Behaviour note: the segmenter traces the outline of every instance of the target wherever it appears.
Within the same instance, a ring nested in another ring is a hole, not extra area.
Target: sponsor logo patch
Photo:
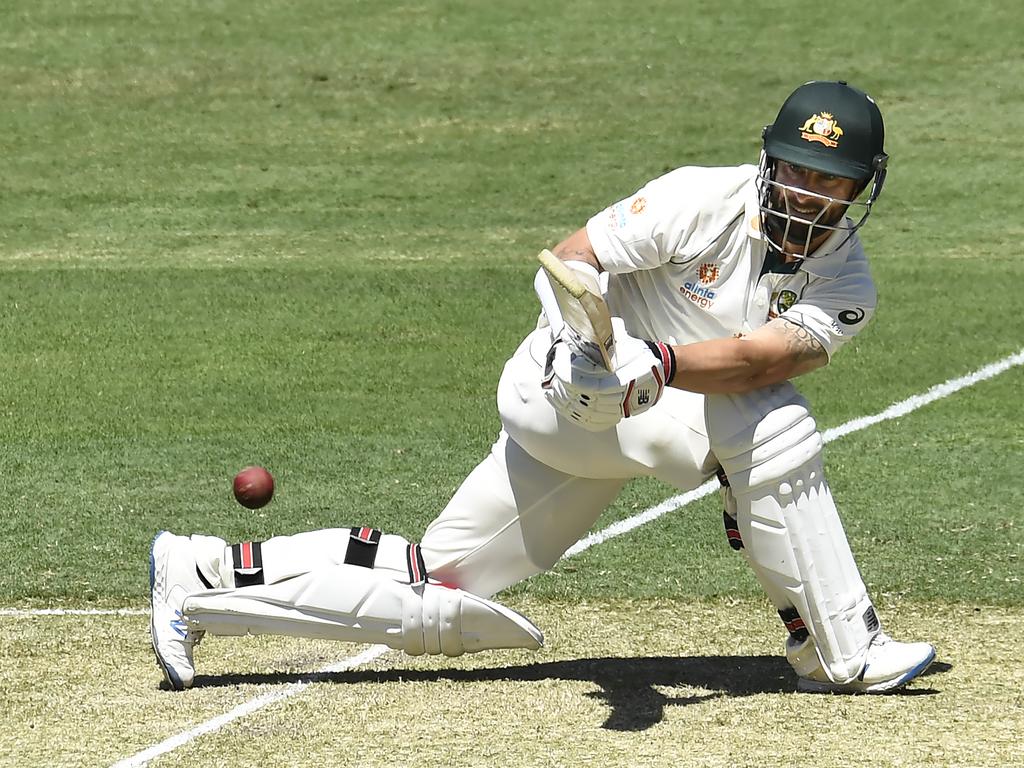
[[[716,295],[715,291],[696,282],[687,282],[678,289],[686,298],[699,307],[706,310],[710,309],[713,305]]]
[[[626,223],[626,212],[625,205],[620,202],[612,206],[608,210],[608,225],[610,230],[614,231],[625,227]]]
[[[839,320],[846,325],[855,325],[864,319],[866,312],[861,308],[857,308],[854,310],[846,310],[838,314]]]
[[[621,201],[612,206],[608,210],[608,215],[609,219],[608,226],[613,231],[624,228],[627,222],[627,215],[631,214],[635,215],[640,214],[645,210],[648,201],[643,197],[636,197],[629,203],[628,208],[625,201]]]
[[[838,124],[832,114],[828,112],[820,112],[812,115],[801,127],[801,138],[809,142],[821,143],[828,147],[833,148],[837,147],[839,138],[845,133]]]
[[[173,631],[177,633],[183,639],[187,637],[188,632],[187,625],[183,618],[183,614],[179,611],[175,611],[176,618],[170,621],[170,625]]]
[[[720,269],[717,264],[709,263],[704,263],[699,266],[698,273],[698,278],[701,284],[706,285],[710,285],[716,282],[720,275]]]

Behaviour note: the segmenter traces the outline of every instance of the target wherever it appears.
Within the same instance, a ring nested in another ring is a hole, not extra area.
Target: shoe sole
[[[150,562],[149,581],[151,600],[151,643],[157,663],[162,671],[167,682],[175,690],[185,690],[181,680],[169,665],[165,663],[158,649],[155,617],[156,609],[154,595],[156,573],[155,550],[158,540],[168,531],[159,531],[152,541],[150,549]]]
[[[936,657],[936,652],[933,647],[930,655],[922,662],[902,675],[893,679],[861,688],[851,687],[859,684],[838,684],[802,679],[798,680],[797,691],[804,693],[863,694],[879,694],[895,692],[923,673],[932,663]]]

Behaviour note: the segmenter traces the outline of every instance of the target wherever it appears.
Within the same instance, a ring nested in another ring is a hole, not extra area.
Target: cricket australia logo
[[[828,147],[833,148],[838,147],[838,139],[843,135],[844,131],[838,124],[832,114],[828,112],[814,113],[801,127],[801,138],[809,142],[816,142],[821,143]]]
[[[630,207],[630,212],[634,214],[640,214],[645,210],[647,203],[646,199],[643,197],[636,197],[633,201]]]
[[[798,297],[796,293],[790,290],[782,290],[773,294],[770,304],[769,313],[769,319],[774,319],[792,307],[797,301]]]

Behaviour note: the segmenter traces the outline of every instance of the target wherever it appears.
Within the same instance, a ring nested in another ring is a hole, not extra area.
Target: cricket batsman
[[[585,534],[630,478],[651,475],[685,492],[718,475],[729,543],[746,559],[786,627],[785,651],[801,692],[890,692],[921,674],[936,657],[931,644],[896,642],[885,633],[861,577],[823,471],[822,440],[809,406],[790,380],[823,366],[868,324],[876,307],[876,292],[858,233],[883,189],[887,162],[881,111],[870,97],[843,81],[813,81],[796,88],[763,132],[759,163],[728,167],[680,167],[598,213],[553,249],[559,267],[590,291],[558,296],[547,280],[536,280],[543,309],[537,326],[507,361],[497,387],[502,429],[488,456],[474,469],[417,544],[369,527],[335,528],[230,545],[216,536],[157,534],[151,550],[152,638],[156,657],[172,689],[188,688],[195,678],[193,647],[203,634],[234,635],[266,633],[384,644],[414,655],[541,647],[542,634],[528,619],[490,599],[497,591],[550,568]],[[571,308],[581,295],[608,318],[609,338],[590,338]]]

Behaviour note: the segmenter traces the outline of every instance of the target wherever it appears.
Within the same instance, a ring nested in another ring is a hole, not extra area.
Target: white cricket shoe
[[[928,643],[904,643],[893,640],[884,633],[880,633],[871,640],[863,670],[856,680],[845,683],[830,682],[820,667],[817,671],[798,679],[797,690],[801,692],[849,694],[890,692],[902,687],[925,671],[935,659],[936,649]]]
[[[191,687],[194,677],[193,650],[203,633],[189,630],[182,614],[182,607],[186,596],[206,589],[197,573],[192,543],[189,537],[176,535],[162,530],[152,541],[150,557],[151,615],[151,633],[154,652],[167,681],[174,690],[181,690]]]

